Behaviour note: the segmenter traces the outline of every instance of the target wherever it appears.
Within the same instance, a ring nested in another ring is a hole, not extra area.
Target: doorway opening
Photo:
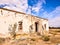
[[[35,32],[38,32],[38,22],[35,22]]]

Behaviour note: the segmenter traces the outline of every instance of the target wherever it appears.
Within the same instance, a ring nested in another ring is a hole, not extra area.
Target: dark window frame
[[[18,29],[21,30],[22,30],[22,23],[24,22],[20,21],[17,23],[19,24]]]

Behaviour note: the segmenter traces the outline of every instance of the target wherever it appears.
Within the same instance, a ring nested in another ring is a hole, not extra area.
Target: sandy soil
[[[30,37],[26,38],[21,38],[13,40],[11,39],[4,39],[6,40],[2,42],[4,43],[0,43],[0,45],[58,45],[59,42],[60,44],[60,35],[54,35],[49,33],[50,39],[49,41],[43,41],[41,36],[40,35],[32,34],[31,33]],[[24,36],[23,35],[23,37],[24,37]]]

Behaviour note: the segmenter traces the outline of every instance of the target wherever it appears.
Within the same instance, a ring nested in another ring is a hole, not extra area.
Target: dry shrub
[[[45,41],[49,41],[50,40],[49,36],[42,36],[42,39]]]
[[[38,31],[37,35],[40,36],[41,35]]]
[[[32,38],[31,40],[34,41],[36,40]]]
[[[5,39],[6,38],[0,38],[0,43],[4,43]]]

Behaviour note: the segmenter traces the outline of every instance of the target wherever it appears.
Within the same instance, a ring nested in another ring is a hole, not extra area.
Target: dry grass
[[[50,42],[51,41],[53,43],[60,43],[60,29],[57,30],[57,29],[53,30],[50,30],[50,33],[48,33],[52,35],[50,36],[51,38]]]
[[[39,34],[33,33],[35,34],[28,34],[30,35],[26,34],[20,35],[22,34],[19,35],[20,37],[14,40],[7,38],[6,37],[5,42],[1,43],[0,44],[1,45],[56,45],[56,43],[60,43],[60,35],[55,34],[57,35],[53,34],[49,36],[51,38],[49,39],[51,40],[47,41],[42,40],[42,36]],[[53,36],[52,37],[52,35],[53,35]]]

